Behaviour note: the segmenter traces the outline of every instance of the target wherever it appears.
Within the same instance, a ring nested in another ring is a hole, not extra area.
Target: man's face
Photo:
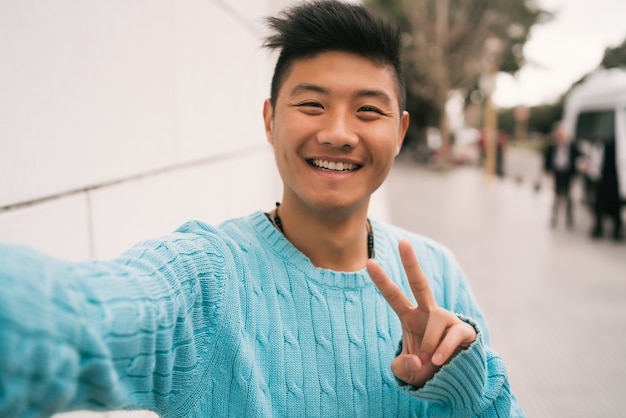
[[[313,57],[295,61],[278,93],[274,109],[268,99],[263,110],[267,139],[273,146],[278,169],[284,184],[284,203],[289,200],[301,207],[317,211],[351,211],[366,208],[370,196],[384,181],[401,146],[409,121],[408,114],[399,109],[394,73],[391,67],[378,65],[364,57],[342,52],[324,52]]]

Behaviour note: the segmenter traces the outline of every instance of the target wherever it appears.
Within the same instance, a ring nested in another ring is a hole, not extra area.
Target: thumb
[[[405,353],[399,355],[392,361],[391,366],[392,373],[399,379],[406,383],[411,384],[418,381],[423,367],[423,363],[417,355],[411,354],[403,354]]]

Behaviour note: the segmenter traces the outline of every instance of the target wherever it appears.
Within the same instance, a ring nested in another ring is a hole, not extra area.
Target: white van
[[[604,137],[614,137],[616,141],[616,164],[618,175],[621,199],[626,203],[626,69],[615,68],[598,70],[586,78],[584,82],[572,88],[565,100],[564,105],[563,122],[566,128],[584,148],[589,143],[592,136],[600,134]]]

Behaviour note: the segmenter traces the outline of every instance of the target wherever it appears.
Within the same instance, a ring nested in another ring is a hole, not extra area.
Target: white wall
[[[269,145],[265,142],[261,114],[263,99],[268,95],[272,56],[260,48],[262,17],[272,13],[282,2],[244,0],[232,1],[189,0],[182,1],[146,0],[40,1],[30,0],[0,2],[0,231],[0,239],[20,241],[67,258],[107,257],[143,238],[168,232],[188,219],[198,218],[212,222],[260,209],[268,209],[281,195]]]
[[[259,210],[269,210],[282,193],[270,148],[265,139],[262,122],[262,102],[268,94],[273,57],[261,48],[263,17],[280,10],[292,0],[55,0],[0,1],[0,232],[0,239],[25,243],[57,256],[75,260],[114,256],[141,239],[166,234],[190,218],[213,222]],[[372,212],[377,218],[386,218],[388,213],[383,189],[373,203]],[[73,417],[129,416],[121,413],[92,414],[78,412]],[[129,413],[136,418],[147,413]]]

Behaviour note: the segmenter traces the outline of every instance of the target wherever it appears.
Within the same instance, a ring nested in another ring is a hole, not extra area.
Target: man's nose
[[[339,110],[335,110],[335,111],[328,113],[318,134],[318,142],[321,144],[331,145],[339,148],[346,147],[355,148],[359,141],[359,138],[355,131],[353,117],[349,111]]]

